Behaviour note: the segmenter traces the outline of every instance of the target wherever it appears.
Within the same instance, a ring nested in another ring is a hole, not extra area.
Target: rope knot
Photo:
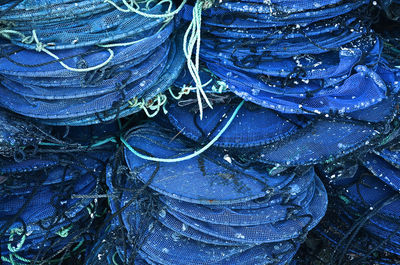
[[[36,46],[35,50],[38,52],[44,51],[42,50],[46,47],[45,46],[43,43],[39,42],[36,44]]]
[[[212,7],[215,1],[216,0],[203,0],[202,7],[203,9],[207,9]]]

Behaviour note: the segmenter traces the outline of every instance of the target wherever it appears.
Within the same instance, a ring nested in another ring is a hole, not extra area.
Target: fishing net
[[[291,114],[282,114],[273,110],[262,108],[248,101],[235,117],[234,121],[217,141],[214,145],[222,147],[243,148],[269,144],[283,139],[295,133],[300,129],[306,127],[310,122],[307,117]],[[221,101],[214,104],[213,109],[205,109],[202,121],[198,114],[197,105],[191,104],[190,99],[179,101],[177,105],[174,104],[168,105],[168,116],[172,125],[185,136],[195,141],[202,143],[216,136],[216,135],[227,122],[229,117],[240,101],[231,96],[226,95],[220,97]]]
[[[23,118],[16,115],[0,108],[0,118],[2,126],[0,129],[0,155],[7,157],[13,157],[17,160],[22,159],[26,156],[26,151],[23,150],[29,150],[29,146],[34,150],[37,146],[39,142],[47,137],[46,129],[33,123],[29,122]]]
[[[0,72],[2,79],[0,89],[3,96],[0,105],[22,115],[40,119],[45,123],[56,125],[86,125],[110,121],[143,110],[150,116],[157,114],[166,102],[166,97],[162,94],[172,83],[178,75],[184,62],[181,34],[175,32],[179,27],[179,17],[175,16],[181,7],[175,7],[172,1],[143,1],[139,2],[113,1],[100,2],[86,1],[72,2],[68,1],[50,2],[24,1],[9,10],[1,17],[4,27],[0,33],[5,38],[1,41]],[[22,10],[27,11],[21,16],[17,16]]]
[[[382,1],[378,1],[380,6],[384,11],[386,13],[387,17],[393,20],[399,20],[400,18],[400,1],[396,0],[380,0]]]
[[[244,166],[242,161],[221,150],[213,148],[187,161],[172,163],[150,162],[133,154],[131,150],[137,150],[151,157],[174,158],[191,152],[198,144],[181,135],[176,136],[176,131],[164,128],[154,123],[149,123],[133,128],[123,137],[126,146],[123,151],[126,163],[116,162],[107,169],[107,184],[109,188],[111,210],[115,217],[116,227],[125,227],[126,231],[124,238],[126,247],[120,244],[118,254],[122,260],[132,260],[139,256],[151,264],[159,263],[164,264],[285,264],[292,259],[299,245],[303,241],[309,230],[317,224],[324,214],[327,202],[325,189],[312,168],[301,168],[277,172],[263,164],[255,162]]]
[[[373,15],[369,10],[368,1],[327,1],[323,3],[302,3],[305,1],[269,1],[265,2],[255,1],[223,1],[208,9],[203,10],[201,22],[201,35],[197,36],[201,42],[201,48],[196,54],[200,59],[200,63],[196,65],[198,72],[200,65],[212,73],[212,77],[225,84],[225,90],[233,92],[240,97],[264,107],[283,113],[298,114],[327,114],[334,112],[345,114],[365,109],[382,101],[395,89],[386,83],[391,77],[378,75],[385,64],[380,63],[382,43],[371,29],[371,19]],[[200,76],[194,75],[202,81],[195,79],[197,90],[201,90],[201,83],[207,84]],[[205,102],[211,106],[212,102]]]
[[[393,161],[393,154],[390,148],[397,145],[398,141],[394,140],[382,149],[375,154],[371,152],[359,157],[359,161],[353,160],[341,166],[333,164],[322,167],[322,171],[329,179],[328,193],[330,197],[330,204],[327,215],[317,228],[318,233],[330,242],[330,251],[322,255],[322,259],[328,264],[396,264],[399,260],[399,235],[400,228],[398,220],[399,198],[398,173],[396,176],[390,169],[396,168],[388,161]]]
[[[226,93],[218,96],[218,101],[214,103],[213,109],[204,109],[202,121],[198,114],[198,107],[190,97],[170,105],[168,114],[170,122],[176,129],[176,133],[198,142],[203,146],[212,140],[223,130],[222,135],[215,141],[214,146],[221,147],[230,147],[229,154],[241,157],[245,160],[257,161],[268,164],[286,167],[319,163],[340,158],[356,151],[360,152],[379,142],[390,133],[395,126],[392,122],[397,118],[397,96],[392,96],[364,110],[354,112],[346,115],[332,113],[324,115],[307,115],[285,114],[275,110],[263,108],[251,103],[246,102],[236,115],[232,116],[240,101],[232,95]],[[229,117],[233,117],[232,122]]]
[[[104,163],[108,156],[108,152],[99,152],[95,153],[55,154],[43,154],[21,162],[15,162],[1,159],[2,174],[0,220],[1,234],[1,257],[4,264],[32,264],[56,262],[60,263],[64,260],[69,259],[82,260],[82,253],[85,248],[85,244],[91,240],[91,236],[94,232],[92,227],[95,217],[102,214],[102,210],[98,206],[98,202],[95,195],[100,192],[99,177],[104,167]]]
[[[24,1],[6,12],[1,17],[4,28],[1,33],[5,37],[9,39],[15,44],[33,50],[38,49],[39,43],[43,44],[48,49],[55,50],[70,49],[80,47],[95,45],[107,44],[120,41],[126,42],[132,37],[163,23],[168,23],[173,16],[169,15],[173,11],[174,7],[172,1],[141,1],[130,9],[121,1],[97,1]],[[37,38],[31,38],[33,30],[36,32]],[[7,9],[9,7],[5,6],[1,8]],[[167,14],[167,16],[162,16],[162,14]]]
[[[105,208],[104,203],[98,200],[103,192],[102,179],[104,175],[105,165],[114,147],[109,135],[115,132],[115,127],[111,125],[95,127],[87,127],[83,130],[66,127],[53,128],[48,126],[38,125],[31,121],[2,109],[0,115],[2,122],[2,133],[0,163],[0,255],[2,264],[22,265],[27,264],[81,264],[84,258],[87,247],[96,235],[95,227],[104,214]],[[93,144],[87,138],[92,137]]]
[[[311,1],[289,0],[198,0],[194,1],[154,0],[0,0],[0,132],[0,263],[14,265],[37,264],[138,264],[203,265],[216,264],[334,265],[347,264],[400,264],[400,150],[399,97],[400,84],[398,26],[400,3],[396,0],[323,0]]]

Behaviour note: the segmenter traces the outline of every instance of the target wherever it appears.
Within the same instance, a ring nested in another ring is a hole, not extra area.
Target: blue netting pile
[[[371,28],[372,15],[368,8],[369,1],[320,1],[313,3],[302,1],[223,1],[202,12],[199,76],[210,105],[203,99],[203,110],[196,108],[197,96],[181,96],[197,84],[193,81],[191,68],[185,69],[174,85],[182,91],[175,90],[176,101],[171,104],[168,115],[171,122],[184,135],[195,140],[200,138],[205,143],[222,130],[234,108],[239,102],[232,94],[262,107],[255,111],[241,110],[227,130],[215,144],[224,147],[255,147],[237,150],[249,159],[279,166],[294,166],[327,162],[349,154],[357,150],[368,149],[380,137],[388,132],[388,125],[397,114],[397,92],[400,87],[399,74],[392,65],[382,58],[382,41]],[[200,112],[204,119],[197,118]]]
[[[139,256],[151,264],[285,264],[291,260],[310,229],[316,225],[325,213],[327,201],[325,189],[312,167],[273,173],[271,169],[260,163],[256,163],[245,166],[230,157],[228,151],[224,152],[216,149],[208,150],[195,158],[185,161],[173,163],[165,163],[149,162],[134,155],[128,148],[124,149],[126,165],[110,165],[107,175],[107,182],[110,192],[110,205],[112,213],[117,216],[114,226],[123,226],[126,230],[125,237],[128,243],[117,246],[119,259],[129,261]],[[138,150],[145,150],[146,154],[155,157],[176,157],[191,151],[196,143],[180,136],[171,141],[176,132],[155,124],[147,124],[131,130],[125,137],[130,146]]]
[[[166,97],[161,93],[169,87],[179,73],[184,61],[182,46],[182,34],[175,32],[179,25],[179,18],[174,15],[175,5],[170,1],[142,1],[135,4],[124,1],[7,1],[10,3],[0,6],[0,56],[1,96],[0,105],[22,115],[39,119],[48,124],[59,125],[85,125],[103,122],[123,117],[143,109],[151,115],[161,109]]]
[[[336,165],[331,165],[325,168],[325,173],[330,172],[327,176],[330,180],[329,188],[330,200],[330,208],[323,222],[318,226],[317,231],[331,242],[332,249],[327,258],[330,264],[348,264],[351,259],[351,264],[396,264],[400,261],[399,257],[400,251],[400,225],[399,221],[400,205],[400,160],[398,154],[398,138],[393,142],[360,157],[358,161],[354,160],[345,167],[340,168]]]
[[[109,154],[102,152],[97,153],[86,153],[38,155],[22,162],[13,162],[1,159],[1,185],[0,192],[1,196],[0,219],[1,259],[4,264],[38,264],[59,263],[67,259],[82,259],[82,254],[85,249],[85,245],[92,240],[95,233],[93,226],[95,219],[102,211],[95,196],[99,191],[99,176],[104,166],[104,161]]]
[[[208,264],[354,265],[400,264],[400,123],[399,119],[400,59],[399,32],[400,4],[399,0],[195,0],[0,0],[0,264],[14,265],[59,264],[113,265],[132,264]]]
[[[98,200],[98,195],[102,193],[103,188],[101,179],[105,176],[105,165],[113,150],[113,145],[106,141],[101,145],[91,145],[87,139],[91,132],[93,140],[97,138],[99,143],[106,133],[112,131],[112,126],[104,127],[79,129],[53,128],[36,124],[5,110],[0,110],[0,118],[2,122],[0,148],[0,249],[1,264],[21,265],[34,264],[62,264],[66,260],[75,264],[81,264],[88,244],[95,238],[96,232],[95,227],[104,214],[104,203]],[[86,139],[82,139],[83,132]]]
[[[381,7],[384,11],[385,12],[387,17],[394,20],[400,20],[400,1],[398,0],[382,0],[378,1]]]
[[[0,109],[0,155],[4,157],[11,157],[15,160],[22,160],[26,157],[26,153],[29,150],[35,150],[40,142],[43,140],[51,140],[49,136],[46,132],[48,130],[47,128],[28,121],[22,117],[17,116],[12,113],[2,109]]]
[[[389,90],[380,76],[376,74],[381,69],[379,62],[382,43],[370,29],[367,5],[369,1],[319,1],[312,6],[304,1],[288,1],[297,4],[291,9],[277,1],[272,1],[266,4],[255,1],[244,2],[225,1],[216,7],[205,10],[202,17],[203,28],[202,43],[200,55],[202,60],[211,72],[227,83],[228,89],[243,98],[265,107],[284,113],[313,114],[328,114],[334,112],[345,114],[365,109],[382,101]]]
[[[239,167],[248,169],[257,162],[269,168],[268,172],[274,174],[295,168],[318,164],[337,164],[340,160],[350,172],[353,161],[357,161],[372,149],[386,144],[398,135],[398,106],[399,72],[396,68],[397,58],[391,58],[387,51],[388,41],[382,38],[383,34],[372,30],[371,25],[377,15],[373,9],[376,4],[368,1],[222,1],[202,11],[199,75],[203,90],[208,98],[202,96],[202,106],[198,104],[199,96],[188,93],[195,87],[200,94],[198,84],[189,64],[175,83],[176,89],[173,96],[176,100],[169,104],[168,120],[175,129],[175,135],[182,135],[194,142],[194,151],[212,141],[215,151],[227,154],[224,158]],[[332,250],[331,264],[347,261],[346,251]],[[178,191],[182,184],[175,183],[168,196],[191,202]],[[336,216],[334,221],[345,217],[333,200],[329,215]],[[380,249],[387,260],[396,262],[398,253]],[[140,150],[149,151],[148,156],[164,157],[153,153],[138,141],[133,144]],[[351,246],[352,238],[344,236],[346,231],[337,237],[343,243]],[[357,258],[364,264],[371,254],[369,249]],[[387,31],[391,41],[396,42],[397,35],[392,31]],[[373,188],[381,192],[385,189],[372,182]],[[374,245],[373,236],[362,242]],[[189,183],[197,189],[196,180],[191,177]],[[174,164],[170,172],[183,171]],[[168,157],[182,157],[185,153],[184,149],[182,152]],[[166,188],[152,187],[161,194]],[[394,227],[399,226],[395,217],[392,221]],[[380,238],[386,238],[387,234],[378,232]],[[194,5],[193,20],[198,11]],[[246,101],[241,108],[240,97]],[[342,252],[346,259],[335,255]],[[190,18],[191,10],[185,15]],[[196,221],[196,228],[202,224]],[[194,152],[186,150],[186,154]],[[167,182],[175,180],[167,178]]]

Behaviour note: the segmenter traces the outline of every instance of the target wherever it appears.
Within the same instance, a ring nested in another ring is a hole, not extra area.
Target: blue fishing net
[[[156,163],[139,158],[126,148],[125,153],[127,164],[131,171],[135,173],[140,180],[146,182],[151,178],[150,187],[163,194],[185,201],[203,204],[229,204],[264,197],[268,188],[280,185],[293,176],[293,174],[283,174],[270,179],[265,176],[266,169],[263,169],[263,165],[256,165],[244,170],[237,163],[229,163],[229,158],[223,153],[210,150],[201,155],[190,160],[181,162],[164,164],[163,167],[158,168]],[[185,143],[185,139],[181,137],[171,140],[174,136],[176,132],[170,130],[161,128],[153,124],[150,124],[129,133],[126,138],[127,142],[136,149],[143,150],[156,157],[173,158],[188,153],[194,150]],[[163,181],[165,175],[170,175],[167,181]],[[196,167],[190,165],[196,165]]]
[[[269,27],[284,26],[294,24],[310,23],[335,17],[346,13],[358,8],[370,1],[343,1],[336,4],[323,6],[320,9],[317,5],[307,10],[299,10],[292,12],[288,10],[286,12],[281,13],[271,5],[266,5],[262,4],[261,11],[257,8],[257,4],[253,5],[249,8],[248,3],[224,3],[216,7],[205,10],[204,15],[202,15],[206,18],[203,23],[215,26],[224,27],[232,27],[251,28],[264,27]]]
[[[328,190],[331,198],[331,202],[326,219],[317,228],[318,233],[327,238],[333,245],[328,257],[329,264],[348,264],[351,258],[351,264],[365,264],[370,261],[379,264],[395,264],[398,260],[400,241],[400,228],[398,220],[400,198],[398,187],[390,179],[394,177],[387,169],[391,167],[390,162],[386,161],[381,157],[372,153],[368,153],[360,158],[358,166],[351,171],[338,170],[338,165],[332,164],[327,172],[333,169],[333,173],[326,173],[330,180]],[[393,141],[390,145],[396,145],[398,141]],[[384,148],[380,153],[387,153]],[[353,160],[353,164],[357,165],[357,161]]]
[[[125,0],[0,0],[0,120],[3,126],[0,131],[0,263],[15,265],[36,264],[222,264],[342,265],[400,264],[400,194],[399,110],[400,70],[398,36],[399,4],[397,0],[323,0],[311,1],[289,0],[225,0],[221,1]],[[145,115],[151,118],[161,111],[165,112],[153,121],[147,121]]]
[[[383,132],[396,114],[394,102],[386,101],[386,100],[363,111],[352,113],[353,118],[339,118],[316,119],[308,126],[289,137],[279,142],[266,145],[259,149],[259,152],[254,151],[249,153],[249,157],[256,159],[265,163],[291,166],[294,165],[313,164],[336,159],[349,154],[357,150],[362,150],[368,144],[378,140],[383,135],[377,131]],[[373,124],[379,127],[374,128]]]
[[[112,125],[80,129],[78,134],[76,130],[67,128],[55,128],[35,124],[35,122],[1,109],[2,130],[0,164],[0,253],[2,264],[40,264],[72,262],[78,264],[82,262],[83,258],[82,254],[93,239],[95,234],[94,227],[103,214],[104,206],[97,198],[102,191],[101,180],[105,164],[113,149],[109,136],[116,129]],[[91,137],[96,144],[89,141],[87,137]]]
[[[16,112],[37,118],[46,119],[45,123],[58,124],[63,124],[82,125],[73,122],[96,123],[125,116],[140,110],[140,106],[135,106],[131,99],[143,98],[146,102],[154,98],[157,94],[161,93],[168,88],[179,73],[183,61],[183,57],[180,46],[181,39],[176,40],[177,46],[173,45],[169,50],[168,61],[161,61],[161,65],[155,66],[151,66],[154,70],[146,76],[136,81],[136,77],[129,78],[133,83],[122,84],[121,90],[115,90],[115,87],[97,87],[100,91],[96,93],[92,87],[76,90],[70,87],[58,88],[58,92],[52,92],[53,96],[43,96],[43,89],[37,89],[29,85],[28,91],[22,87],[11,87],[8,89],[4,86],[1,88],[5,95],[1,103]],[[142,70],[141,75],[146,73],[143,68],[137,67],[134,71]],[[32,98],[32,93],[40,96]],[[17,89],[19,94],[14,93]],[[65,93],[61,96],[59,93]],[[73,95],[71,91],[75,92]]]
[[[276,172],[262,164],[256,163],[244,166],[242,162],[218,149],[208,150],[192,160],[172,163],[149,162],[134,155],[129,148],[124,149],[127,166],[109,171],[107,181],[112,197],[110,204],[113,214],[120,214],[119,221],[127,230],[127,242],[135,241],[136,251],[119,251],[121,257],[127,254],[131,258],[138,254],[151,264],[155,263],[168,264],[228,264],[235,262],[242,264],[284,264],[292,258],[307,232],[317,224],[325,212],[327,200],[324,187],[311,168]],[[154,157],[172,158],[189,152],[197,143],[153,123],[149,123],[130,130],[124,138],[131,148]],[[182,254],[191,252],[190,258]]]
[[[40,119],[49,124],[60,125],[85,125],[109,121],[135,113],[143,109],[150,116],[161,110],[166,99],[163,93],[177,77],[184,62],[184,56],[182,50],[182,36],[174,32],[179,26],[179,17],[175,16],[178,10],[171,1],[143,1],[138,4],[131,2],[134,7],[123,1],[99,3],[98,10],[93,2],[84,1],[73,3],[69,1],[38,6],[40,3],[25,1],[23,6],[17,5],[13,10],[17,13],[24,9],[34,12],[38,18],[31,23],[25,23],[26,17],[13,17],[12,12],[7,11],[8,16],[2,18],[7,26],[0,32],[6,40],[1,40],[0,73],[3,79],[0,88],[4,97],[0,105],[20,114]],[[76,7],[86,11],[79,14]],[[32,36],[30,40],[25,37]],[[50,13],[47,17],[46,10]]]
[[[285,115],[272,110],[261,108],[254,104],[246,103],[236,116],[233,122],[221,137],[217,141],[214,145],[224,147],[232,147],[239,148],[250,147],[268,144],[284,139],[307,125],[310,122],[305,118],[291,114]],[[169,105],[169,110],[168,114],[171,124],[175,126],[177,130],[182,132],[182,134],[191,139],[198,142],[204,142],[215,137],[225,124],[238,103],[230,97],[224,97],[224,104],[214,104],[213,109],[205,109],[203,118],[201,121],[196,110],[197,105],[190,104],[180,107],[181,102],[183,104],[190,99],[178,102],[178,106],[173,104]]]
[[[0,111],[0,119],[2,126],[0,129],[0,155],[7,157],[13,157],[17,160],[21,160],[25,157],[29,147],[34,150],[37,146],[40,141],[49,138],[46,133],[46,129],[34,123],[29,122],[21,117],[17,116],[12,113],[2,109]]]
[[[26,160],[22,162],[15,162],[5,159],[1,161],[2,174],[3,178],[0,192],[1,196],[0,219],[1,253],[1,259],[4,264],[24,264],[55,261],[60,262],[82,251],[82,245],[90,239],[91,228],[96,214],[100,212],[97,201],[93,196],[99,192],[99,185],[98,178],[104,166],[103,162],[108,156],[108,152],[104,153],[90,154],[77,153],[73,156],[66,154],[37,155],[37,158]],[[12,171],[3,170],[6,168],[13,168]]]
[[[2,17],[3,22],[6,26],[3,35],[11,40],[15,44],[30,49],[37,49],[39,43],[44,43],[47,49],[68,49],[92,45],[107,44],[111,42],[126,42],[129,38],[150,28],[157,24],[161,24],[167,20],[161,17],[157,18],[151,17],[145,17],[141,14],[130,12],[124,12],[115,8],[118,7],[127,10],[121,1],[112,2],[117,6],[113,6],[110,2],[98,1],[64,1],[64,3],[56,3],[48,1],[43,1],[45,3],[25,1],[22,5],[20,4],[5,13]],[[135,9],[144,13],[151,15],[157,15],[166,13],[171,10],[171,3],[163,1],[141,1]],[[25,36],[31,36],[34,30],[37,35],[37,40],[27,40]]]
[[[387,78],[379,75],[385,63],[379,65],[382,47],[382,43],[370,29],[371,22],[368,1],[336,1],[320,3],[304,3],[300,1],[276,2],[270,1],[266,3],[255,1],[239,2],[229,1],[217,4],[202,13],[202,28],[200,56],[201,61],[220,82],[224,82],[227,89],[246,100],[282,113],[317,114],[334,112],[349,113],[365,109],[382,101],[393,88],[386,85]]]
[[[304,233],[304,228],[309,229],[315,225],[323,215],[325,209],[321,206],[323,203],[323,190],[320,190],[321,185],[315,192],[314,197],[310,196],[312,200],[303,205],[297,205],[303,209],[296,213],[291,212],[290,218],[286,215],[283,220],[257,225],[244,225],[236,226],[231,224],[227,225],[223,225],[211,224],[206,221],[200,221],[174,212],[173,215],[184,224],[203,233],[227,240],[251,244],[256,243],[277,242],[292,239],[297,237]],[[258,210],[258,214],[262,214],[262,212]]]

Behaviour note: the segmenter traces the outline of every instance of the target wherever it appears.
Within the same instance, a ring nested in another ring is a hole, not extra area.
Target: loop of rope
[[[63,238],[67,237],[69,234],[69,232],[73,227],[72,223],[71,225],[65,228],[66,227],[63,227],[58,231],[55,233],[59,236]]]
[[[134,98],[133,101],[128,101],[128,104],[129,102],[131,108],[138,108],[142,109],[149,118],[151,118],[157,115],[162,108],[164,114],[167,114],[168,112],[166,108],[167,99],[166,95],[160,93],[153,99],[146,102],[144,99],[139,100],[138,98]],[[150,113],[149,110],[153,111],[153,113]]]
[[[9,258],[8,258],[4,256],[1,257],[1,260],[9,263],[13,265],[25,265],[13,259],[15,258],[25,263],[30,263],[31,261],[18,255],[17,253],[22,247],[26,239],[26,234],[24,233],[24,229],[19,228],[15,228],[11,230],[9,238],[10,244],[9,242],[7,246],[9,251],[10,251]],[[22,236],[20,241],[19,241],[15,247],[11,245],[11,243],[14,239],[15,234]]]
[[[30,44],[35,43],[36,45],[35,51],[40,52],[44,52],[55,59],[56,60],[66,69],[75,72],[87,72],[99,69],[106,65],[114,58],[114,53],[112,49],[107,48],[107,52],[108,51],[110,55],[106,61],[95,66],[86,68],[74,68],[67,65],[55,54],[46,48],[47,45],[40,42],[36,32],[36,30],[32,30],[32,36],[26,36],[22,33],[14,30],[1,30],[0,35],[8,39],[11,39],[10,35],[16,35],[20,37],[21,37],[21,42],[25,44]]]
[[[178,100],[182,98],[182,96],[190,94],[190,93],[192,90],[196,90],[196,87],[189,87],[185,85],[184,85],[178,93],[178,95],[175,95],[172,91],[171,87],[170,86],[169,91],[171,95],[174,99]],[[201,86],[204,87],[211,83],[212,81],[212,79],[211,79],[206,83]]]
[[[26,237],[26,236],[24,233],[23,229],[19,228],[15,228],[10,231],[9,241],[12,242],[14,239],[14,235],[16,234],[20,236],[22,236],[20,241],[17,243],[15,247],[10,244],[12,243],[9,243],[8,246],[8,250],[13,253],[18,252],[22,247],[25,241]]]
[[[206,145],[200,149],[189,155],[183,157],[175,158],[158,158],[145,155],[142,154],[138,152],[121,136],[120,139],[121,141],[126,147],[130,151],[135,155],[143,159],[156,162],[167,162],[165,163],[181,162],[187,160],[188,160],[199,155],[211,147],[221,136],[228,128],[231,124],[244,103],[244,99],[236,108],[228,121],[224,126],[212,140]]]

